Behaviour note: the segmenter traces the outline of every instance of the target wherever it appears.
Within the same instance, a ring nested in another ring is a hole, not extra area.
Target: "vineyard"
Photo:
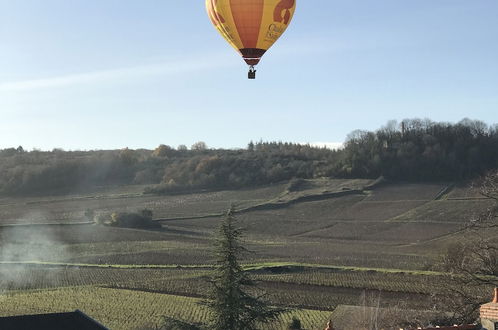
[[[142,299],[151,301],[141,307],[137,304],[136,315],[140,316],[147,311],[139,310],[148,306],[154,309],[154,313],[164,313],[152,317],[167,315],[183,318],[185,320],[205,320],[206,312],[191,299],[181,300],[181,306],[188,305],[189,314],[181,313],[169,305],[158,307],[156,300],[173,297],[177,301],[180,297],[201,298],[205,297],[209,289],[208,279],[211,274],[210,269],[113,269],[84,267],[80,268],[42,267],[27,267],[5,265],[1,267],[2,280],[1,285],[5,291],[2,297],[3,314],[41,313],[48,311],[60,311],[61,306],[76,306],[75,308],[87,308],[89,302],[83,303],[87,298],[102,305],[107,297],[122,295],[127,299],[135,301]],[[263,290],[267,297],[275,304],[297,308],[293,313],[301,316],[303,321],[311,321],[317,317],[327,319],[327,313],[339,305],[357,303],[365,287],[369,287],[371,292],[375,289],[383,290],[384,304],[392,303],[401,298],[421,300],[423,295],[407,295],[407,280],[415,282],[424,290],[425,276],[373,273],[369,272],[305,270],[280,274],[263,274],[273,272],[262,268],[251,276],[258,282],[258,290]],[[101,310],[95,310],[94,316],[106,324],[114,324],[106,312],[114,306],[106,306]],[[148,317],[144,317],[140,324],[119,323],[121,328],[143,327]],[[108,294],[98,295],[105,289],[109,289]],[[392,289],[399,292],[386,292]]]
[[[249,274],[257,283],[257,294],[263,294],[274,305],[293,308],[279,321],[263,329],[284,329],[293,316],[297,316],[308,330],[323,326],[337,306],[361,304],[361,298],[368,294],[381,295],[380,305],[387,308],[401,303],[408,308],[424,310],[431,306],[431,298],[444,284],[444,274],[438,272],[440,257],[447,246],[462,239],[461,226],[479,210],[490,205],[488,200],[480,198],[470,189],[442,184],[387,184],[371,189],[362,189],[372,181],[316,179],[293,184],[282,184],[253,189],[199,193],[187,195],[161,196],[143,195],[137,187],[126,187],[103,189],[92,195],[0,199],[0,287],[1,315],[65,311],[80,309],[112,329],[142,329],[159,325],[163,316],[177,317],[186,321],[205,322],[210,314],[199,302],[207,297],[210,288],[209,279],[212,273],[214,234],[225,209],[233,203],[241,212],[235,215],[245,233],[244,244],[249,251],[244,258]],[[98,212],[111,212],[149,208],[162,228],[148,230],[119,228],[86,223],[83,217],[87,208]]]
[[[93,287],[68,288],[21,293],[15,293],[2,296],[2,308],[0,315],[17,315],[50,312],[56,312],[79,309],[84,310],[88,315],[112,329],[145,329],[160,324],[162,317],[166,315],[190,322],[207,322],[209,318],[209,311],[200,304],[200,300],[195,298],[130,290]],[[316,324],[324,324],[330,316],[331,312],[300,309],[284,314],[279,321],[264,327],[270,329],[284,329],[293,316],[299,317],[306,328],[311,328]]]
[[[124,210],[137,210],[145,208],[153,209],[156,218],[181,218],[206,215],[219,214],[233,203],[240,206],[248,207],[277,197],[285,191],[285,185],[281,184],[267,187],[248,190],[211,192],[182,195],[164,196],[142,195],[143,191],[128,185],[130,192],[122,191],[118,193],[114,190],[106,191],[101,191],[93,195],[21,198],[17,199],[9,198],[0,199],[0,218],[3,224],[34,223],[66,223],[82,221],[85,210],[90,209],[96,212],[113,212],[117,209]]]

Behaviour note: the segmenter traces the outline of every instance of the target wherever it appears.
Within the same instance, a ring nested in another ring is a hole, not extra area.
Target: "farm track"
[[[455,185],[454,183],[453,183],[446,186],[438,193],[434,199],[435,200],[442,200],[447,198],[447,197],[451,192],[454,189]]]
[[[44,199],[31,201],[27,201],[22,204],[26,205],[32,205],[49,204],[63,202],[83,201],[92,200],[113,200],[144,197],[144,194],[135,194],[110,195],[86,196],[74,196],[62,198]],[[0,206],[15,206],[19,203],[5,202],[0,201]]]
[[[440,236],[425,240],[426,241],[417,242],[406,244],[401,244],[395,246],[399,247],[407,247],[416,246],[421,244],[425,244],[438,241],[449,237],[455,236],[465,231],[466,229],[467,228],[462,228],[458,230],[457,231],[441,235]]]
[[[200,294],[188,293],[187,293],[179,291],[163,289],[164,290],[156,289],[135,288],[133,287],[124,285],[122,286],[117,287],[112,285],[99,285],[99,287],[104,288],[120,290],[124,290],[140,292],[153,293],[164,294],[176,296],[180,297],[199,298],[205,298],[208,296]]]
[[[342,221],[334,221],[334,223],[330,225],[326,225],[326,226],[315,229],[309,230],[302,232],[296,233],[289,236],[293,237],[297,237],[307,235],[314,232],[332,228]],[[345,220],[344,222],[346,222]]]
[[[73,263],[56,262],[44,261],[0,261],[0,265],[26,266],[41,267],[51,267],[74,268],[85,268],[108,269],[190,269],[207,270],[214,268],[210,265],[151,265],[129,264],[95,264]]]
[[[452,201],[480,201],[489,200],[489,198],[485,197],[451,197],[453,198],[448,198],[445,200]]]
[[[248,264],[242,266],[249,272],[260,272],[268,270],[274,272],[280,269],[285,270],[294,269],[301,270],[314,270],[349,271],[365,272],[394,273],[414,275],[439,276],[446,275],[446,273],[431,271],[395,269],[368,267],[356,267],[328,265],[297,263],[290,263],[282,262],[280,263],[270,263]],[[0,265],[24,266],[43,267],[78,268],[118,269],[177,269],[200,270],[211,270],[215,267],[211,265],[163,265],[113,264],[85,264],[57,262],[31,261],[0,261]]]
[[[93,225],[96,223],[92,222],[66,222],[68,223],[62,222],[58,222],[56,223],[22,223],[4,224],[0,224],[0,228],[21,227],[43,227],[62,226],[82,226]]]

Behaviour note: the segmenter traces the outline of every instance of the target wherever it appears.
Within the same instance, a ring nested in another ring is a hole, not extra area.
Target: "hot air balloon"
[[[265,53],[280,37],[285,31],[289,25],[295,12],[296,0],[206,0],[206,6],[209,17],[211,21],[218,31],[228,42],[233,47],[240,53],[245,61],[249,66],[249,70],[248,79],[255,79],[256,71],[254,67],[258,64]]]

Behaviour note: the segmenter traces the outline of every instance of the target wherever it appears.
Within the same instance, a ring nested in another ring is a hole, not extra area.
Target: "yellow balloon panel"
[[[228,1],[212,0],[206,0],[206,7],[211,21],[218,31],[227,41],[231,45],[238,51],[243,47],[243,45],[238,34],[233,16]]]
[[[257,48],[268,50],[281,36],[285,31],[289,25],[293,17],[296,6],[295,0],[265,0],[265,4],[264,13],[258,38]]]
[[[234,48],[240,52],[248,64],[253,65],[257,64],[263,55],[280,37],[284,33],[291,21],[295,11],[296,4],[296,0],[206,0],[206,5],[209,16],[213,24],[219,32]]]

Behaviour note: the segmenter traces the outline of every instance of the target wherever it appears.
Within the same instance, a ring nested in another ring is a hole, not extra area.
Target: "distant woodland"
[[[475,177],[489,170],[498,168],[498,125],[490,126],[482,122],[465,119],[456,124],[433,122],[429,120],[411,119],[400,123],[393,121],[374,132],[357,130],[349,134],[342,149],[334,150],[290,143],[274,142],[250,142],[246,149],[235,150],[209,149],[204,142],[199,142],[188,148],[183,145],[176,148],[166,145],[160,145],[154,150],[131,150],[67,151],[56,149],[49,151],[27,151],[20,147],[0,150],[0,195],[28,195],[59,194],[90,190],[100,186],[136,184],[148,185],[144,193],[177,193],[202,190],[231,189],[276,183],[294,178],[332,177],[337,178],[376,178],[382,176],[392,180],[415,181],[458,181]]]

